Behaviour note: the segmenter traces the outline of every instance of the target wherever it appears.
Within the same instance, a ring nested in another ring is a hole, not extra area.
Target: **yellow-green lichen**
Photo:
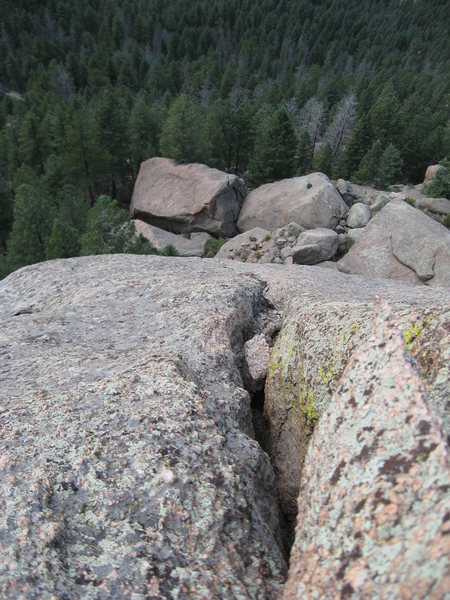
[[[293,420],[300,418],[307,429],[312,430],[319,417],[313,390],[306,378],[304,370],[304,361],[299,338],[295,331],[288,329],[281,333],[274,347],[268,367],[268,379],[277,379],[281,398],[291,410]]]
[[[422,337],[425,325],[431,325],[434,319],[433,313],[429,313],[424,318],[419,320],[414,323],[410,323],[408,327],[403,330],[403,337],[405,345],[407,351],[410,352],[414,343],[418,341]]]
[[[407,329],[403,330],[403,336],[406,348],[408,352],[410,351],[412,346],[414,342],[420,338],[422,334],[422,324],[423,323],[419,322],[414,324],[410,324]]]

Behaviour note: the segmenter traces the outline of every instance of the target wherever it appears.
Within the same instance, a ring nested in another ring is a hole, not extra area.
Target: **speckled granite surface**
[[[427,406],[425,389],[414,365],[407,353],[402,335],[387,307],[379,307],[373,334],[368,342],[360,346],[350,359],[340,383],[315,430],[306,457],[298,503],[299,510],[295,541],[291,555],[289,578],[282,599],[362,598],[443,599],[450,590],[449,490],[450,486],[448,451],[439,420]]]
[[[401,307],[439,306],[448,302],[448,290],[413,288],[393,282],[373,281],[311,267],[252,266],[226,261],[131,256],[127,255],[54,261],[22,269],[0,283],[0,597],[33,599],[118,598],[278,598],[287,571],[279,546],[280,540],[273,469],[267,456],[251,437],[250,400],[241,378],[244,342],[282,315],[286,321],[302,305],[333,302],[371,305],[374,295],[379,293]]]

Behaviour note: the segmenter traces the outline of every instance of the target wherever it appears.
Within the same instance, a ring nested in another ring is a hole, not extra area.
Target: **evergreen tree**
[[[123,103],[119,99],[119,89],[115,90],[107,86],[95,99],[95,108],[92,115],[96,130],[94,134],[98,132],[99,137],[99,141],[106,152],[104,157],[105,159],[105,168],[110,184],[110,194],[115,198],[117,193],[118,179],[125,183],[127,175],[130,175],[130,171],[127,161],[129,154],[129,149],[127,133],[127,117]]]
[[[342,177],[347,178],[353,175],[358,169],[363,156],[368,152],[373,142],[373,131],[369,115],[363,115],[357,123],[352,135],[338,164],[337,169]]]
[[[354,177],[354,182],[361,184],[373,184],[377,177],[379,171],[380,163],[383,152],[383,147],[380,140],[376,140],[373,144],[368,152],[366,153],[361,161],[360,166]]]
[[[297,157],[298,173],[300,175],[304,175],[310,172],[311,170],[313,154],[313,143],[309,134],[307,131],[303,131],[300,135],[299,140],[297,153],[298,159]]]
[[[69,114],[66,131],[65,144],[65,150],[62,160],[66,182],[81,186],[88,191],[93,204],[97,189],[105,182],[107,167],[110,159],[101,142],[97,125],[87,110],[72,108]]]
[[[316,154],[313,161],[313,171],[315,171],[323,173],[330,177],[331,177],[332,173],[333,159],[333,151],[330,143],[326,142],[322,147]]]
[[[141,162],[158,154],[160,127],[157,111],[146,103],[145,97],[141,94],[136,101],[130,114],[128,122],[128,134],[130,142],[130,153],[134,173],[137,173]]]
[[[71,185],[65,185],[60,190],[57,197],[58,217],[60,221],[79,232],[80,234],[85,232],[89,207],[83,195],[78,189]]]
[[[450,199],[450,159],[445,159],[441,161],[442,168],[438,170],[430,184],[426,186],[424,190],[426,194],[428,194],[433,197],[444,197]]]
[[[0,176],[0,252],[6,248],[6,242],[13,224],[13,198],[11,190],[5,179]]]
[[[29,185],[22,184],[17,190],[14,208],[14,222],[8,244],[7,262],[10,270],[14,270],[26,265],[36,263],[45,259],[45,247],[51,232],[54,214],[54,209],[40,190]]]
[[[181,94],[171,105],[165,122],[162,128],[160,143],[160,148],[162,155],[179,161],[188,162],[194,162],[200,160],[202,152],[201,144],[202,140],[202,124],[199,110],[195,105],[185,94]]]
[[[88,216],[86,232],[81,239],[81,255],[120,253],[133,253],[150,254],[156,252],[149,242],[136,235],[136,231],[134,223],[130,221],[128,213],[119,207],[116,201],[106,196],[101,196],[90,210]]]
[[[295,174],[297,141],[293,125],[285,108],[281,106],[262,127],[249,168],[249,183],[255,187],[262,184],[291,177]]]
[[[19,153],[24,163],[31,167],[35,168],[41,174],[44,169],[44,160],[46,152],[44,137],[41,129],[38,117],[32,110],[28,111],[23,119],[19,132]]]
[[[55,219],[50,237],[48,238],[45,251],[46,259],[67,258],[78,256],[80,251],[81,243],[80,235],[78,231],[63,221]]]
[[[397,95],[392,85],[388,84],[372,106],[370,113],[370,119],[374,130],[383,147],[385,147],[390,143],[398,143],[401,133],[400,110],[400,106]]]
[[[399,176],[403,162],[401,156],[400,152],[393,144],[389,144],[382,154],[380,158],[378,170],[374,182],[376,186],[385,189],[390,185],[394,183],[397,176]]]

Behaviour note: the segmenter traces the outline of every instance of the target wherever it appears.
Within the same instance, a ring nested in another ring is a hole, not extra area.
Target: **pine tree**
[[[38,117],[32,111],[28,111],[23,119],[19,132],[19,153],[24,163],[34,168],[41,174],[44,169],[44,158],[46,154],[45,144]]]
[[[330,177],[332,176],[333,154],[331,144],[328,142],[323,145],[323,146],[316,154],[313,161],[313,169],[314,171],[323,173]]]
[[[202,151],[201,145],[202,139],[202,124],[199,111],[195,105],[185,94],[181,94],[171,105],[165,122],[162,128],[160,143],[160,150],[162,155],[179,161],[188,162],[194,162],[201,159]]]
[[[158,115],[155,109],[147,104],[144,96],[140,95],[137,99],[130,114],[128,122],[128,134],[130,142],[130,154],[134,173],[137,173],[141,162],[158,154],[160,127]]]
[[[17,190],[14,208],[14,222],[8,244],[7,262],[11,271],[26,265],[36,263],[45,259],[45,247],[51,232],[54,215],[54,209],[40,190],[29,185],[21,184]]]
[[[134,223],[130,221],[128,213],[119,207],[116,201],[106,196],[101,196],[89,212],[86,231],[81,240],[81,255],[120,253],[131,253],[150,254],[156,252],[149,242],[136,235],[136,231]]]
[[[370,114],[371,121],[375,134],[384,148],[390,143],[395,143],[399,138],[401,134],[400,106],[396,92],[393,88],[392,84],[388,84],[373,105]]]
[[[400,152],[393,144],[389,144],[382,154],[380,158],[378,169],[374,182],[376,186],[385,189],[390,185],[394,183],[396,178],[400,173],[403,162],[401,156]]]
[[[383,151],[383,147],[380,140],[376,140],[373,144],[368,152],[366,153],[361,161],[360,166],[353,179],[356,183],[363,184],[374,184],[378,172]]]
[[[110,158],[100,140],[100,133],[91,115],[85,110],[72,108],[69,113],[66,130],[65,145],[65,150],[62,160],[66,181],[88,190],[92,203],[94,202],[98,187],[101,183],[105,183],[107,168]]]
[[[363,115],[356,124],[352,135],[341,158],[341,161],[339,167],[340,175],[345,178],[352,176],[358,169],[363,156],[368,152],[373,142],[373,131],[369,115]]]
[[[59,191],[57,196],[58,216],[59,220],[79,232],[80,234],[85,232],[89,207],[82,193],[75,186],[69,185],[64,185]]]
[[[127,161],[129,154],[129,150],[127,134],[127,118],[125,109],[122,102],[119,99],[119,89],[115,90],[107,86],[97,97],[95,103],[95,108],[93,112],[93,119],[103,147],[105,151],[105,167],[110,183],[110,190],[112,197],[116,197],[118,182],[119,178],[123,183],[130,171]]]
[[[9,235],[13,222],[13,206],[14,208],[12,192],[4,177],[0,177],[0,252],[6,248],[6,241]]]
[[[45,251],[46,259],[67,258],[78,256],[80,251],[81,243],[80,235],[78,231],[63,221],[55,219],[50,237],[48,238]]]
[[[312,164],[313,152],[313,145],[309,132],[305,131],[300,134],[297,153],[297,159],[298,171],[297,171],[299,175],[304,175],[310,172]]]
[[[442,166],[442,168],[438,170],[430,184],[425,187],[425,193],[433,197],[444,197],[450,200],[450,159],[445,159],[439,162]]]
[[[297,141],[293,126],[285,107],[280,107],[267,122],[263,123],[249,168],[249,183],[255,187],[262,184],[291,177],[295,174]]]

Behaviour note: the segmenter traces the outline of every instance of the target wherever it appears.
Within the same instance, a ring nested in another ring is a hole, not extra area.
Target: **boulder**
[[[347,212],[348,208],[338,192],[327,176],[321,173],[312,173],[306,176],[293,178],[263,185],[250,192],[244,202],[238,221],[238,229],[243,232],[256,227],[264,228],[272,231],[293,222],[301,225],[304,229],[325,228],[333,229]]]
[[[226,258],[235,260],[255,262],[267,254],[269,246],[264,242],[268,242],[272,239],[269,231],[261,228],[255,228],[238,235],[226,242],[219,250],[214,258],[221,259]]]
[[[354,202],[355,198],[354,194],[352,190],[352,185],[350,182],[343,179],[338,179],[336,182],[336,188],[339,192],[347,205],[347,206],[351,206]]]
[[[330,229],[318,228],[301,233],[298,238],[295,246],[292,250],[293,262],[296,264],[313,265],[331,259],[335,255],[339,245],[339,237],[337,233]]]
[[[402,336],[392,320],[379,313],[371,338],[352,355],[328,407],[314,430],[302,474],[294,545],[291,553],[289,577],[282,596],[283,600],[310,598],[444,598],[448,592],[449,554],[448,499],[442,491],[450,486],[448,451],[438,418],[428,409],[426,392],[415,363],[408,357]]]
[[[385,193],[379,193],[375,198],[370,200],[369,205],[371,209],[371,216],[375,215],[377,213],[385,206],[389,203],[391,199],[390,195],[388,195]]]
[[[404,200],[415,207],[423,211],[427,211],[442,216],[450,215],[450,200],[443,198],[427,197],[420,188],[419,190],[414,187],[402,186],[401,190],[395,193],[390,194],[390,198]]]
[[[377,277],[398,279],[411,283],[425,283],[432,286],[450,286],[450,234],[445,227],[403,201],[391,200],[368,224],[363,235],[359,238],[350,250],[338,263],[339,270],[346,273],[354,273]]]
[[[132,215],[156,226],[177,233],[188,233],[198,231],[205,231],[215,236],[232,237],[236,232],[236,223],[245,193],[244,181],[234,175],[229,175],[201,164],[178,164],[171,159],[156,157],[142,163],[135,185],[130,208]]]
[[[244,262],[259,263],[284,263],[292,254],[292,250],[296,243],[298,237],[305,229],[296,223],[289,223],[289,224],[272,232],[261,228],[255,228],[238,235],[227,242],[223,245],[217,254],[215,258],[227,258]]]
[[[443,166],[439,164],[434,164],[436,165],[430,165],[427,169],[425,174],[425,178],[423,184],[423,186],[429,185],[431,183],[435,176],[438,171],[443,168]]]
[[[137,234],[141,234],[148,240],[159,253],[168,245],[173,245],[181,256],[195,256],[202,257],[204,253],[204,248],[205,242],[202,238],[198,239],[187,239],[180,235],[179,236],[148,224],[143,221],[137,219],[133,221],[135,225]]]
[[[435,214],[445,216],[450,215],[450,200],[444,198],[422,197],[415,200],[415,206],[421,210],[425,210]]]
[[[348,227],[353,229],[365,227],[369,221],[371,217],[371,212],[370,207],[362,203],[356,203],[352,205],[349,211],[347,222]]]

